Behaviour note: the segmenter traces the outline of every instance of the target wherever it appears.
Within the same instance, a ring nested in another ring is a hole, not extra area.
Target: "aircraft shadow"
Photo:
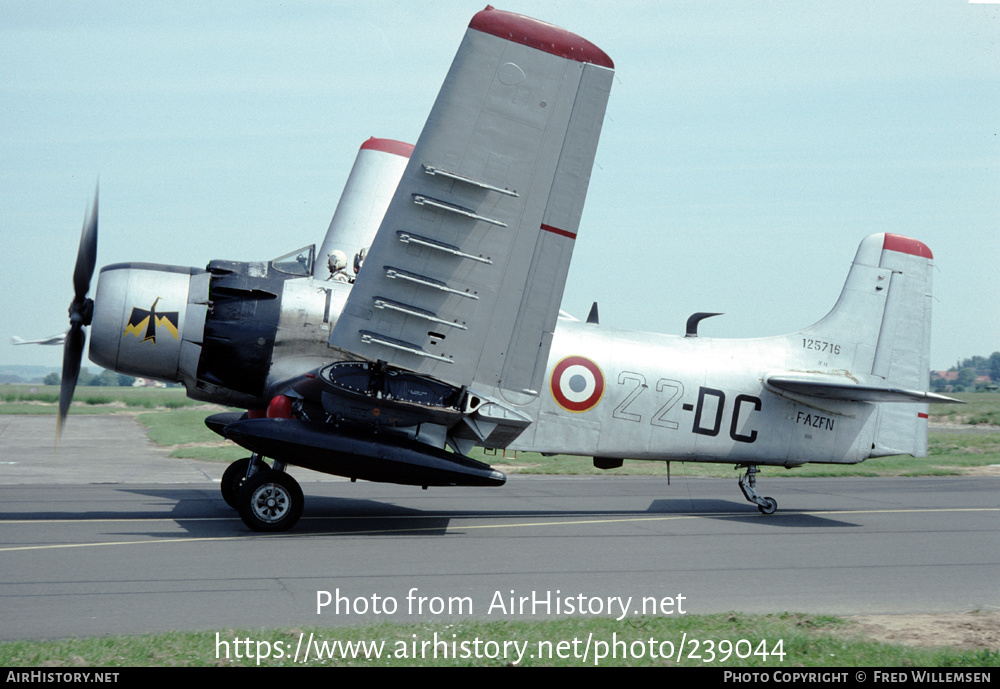
[[[780,504],[777,513],[770,515],[761,515],[754,505],[747,502],[709,499],[698,500],[684,499],[661,499],[654,501],[650,508],[650,512],[673,514],[695,514],[707,518],[724,521],[738,521],[742,523],[754,523],[764,526],[776,526],[794,528],[802,528],[860,526],[859,524],[815,515],[782,510]]]
[[[307,500],[302,518],[291,534],[393,535],[444,535],[454,518],[487,520],[573,517],[579,515],[590,517],[637,517],[653,515],[690,515],[763,527],[804,528],[858,526],[854,523],[808,514],[780,511],[773,515],[760,515],[752,505],[744,502],[719,499],[654,499],[646,509],[587,509],[583,510],[529,509],[436,510],[429,512],[380,500],[310,495]],[[239,522],[239,516],[213,490],[141,489],[127,489],[151,497],[177,501],[169,517],[179,519],[187,532],[197,537],[253,535],[240,524],[240,533],[233,533],[232,520]]]
[[[814,515],[780,511],[773,515],[760,515],[753,506],[743,502],[717,499],[655,499],[644,509],[583,509],[437,510],[430,512],[378,500],[313,495],[308,497],[302,518],[290,534],[373,535],[444,535],[455,518],[488,520],[575,517],[637,517],[655,515],[695,515],[705,518],[771,527],[802,528],[859,526],[853,523]],[[5,519],[51,520],[127,520],[162,519],[175,520],[192,537],[229,537],[255,534],[243,526],[237,512],[227,505],[215,488],[150,488],[130,486],[111,489],[162,501],[158,506],[126,510],[101,509],[82,511],[58,510],[4,515]],[[141,532],[149,537],[160,538],[177,537],[177,530]],[[137,535],[134,530],[119,535]],[[163,509],[167,503],[173,503],[169,509]]]

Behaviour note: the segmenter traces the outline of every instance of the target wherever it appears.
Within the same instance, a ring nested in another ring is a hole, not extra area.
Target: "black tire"
[[[764,500],[768,502],[767,506],[758,505],[758,509],[762,514],[769,515],[774,513],[777,508],[777,504],[776,500],[770,497],[765,497]]]
[[[238,497],[245,480],[248,466],[252,460],[251,456],[236,461],[229,466],[225,471],[222,478],[220,487],[222,496],[226,503],[231,507],[238,510]]]
[[[304,498],[300,487],[296,480],[285,472],[267,469],[256,473],[247,480],[241,489],[238,500],[241,519],[252,530],[262,532],[274,532],[285,531],[293,527],[300,518],[304,503]]]

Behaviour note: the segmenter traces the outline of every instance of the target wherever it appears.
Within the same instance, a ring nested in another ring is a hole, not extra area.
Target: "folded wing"
[[[570,32],[536,20],[488,8],[473,18],[370,250],[366,262],[330,338],[330,344],[368,359],[419,372],[452,384],[538,394],[588,186],[613,74],[613,63],[602,50]]]

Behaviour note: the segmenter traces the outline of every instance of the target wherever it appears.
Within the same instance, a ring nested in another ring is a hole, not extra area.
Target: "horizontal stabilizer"
[[[914,390],[857,384],[848,378],[818,373],[805,373],[783,372],[785,373],[767,375],[765,385],[778,390],[816,398],[861,402],[933,403],[957,403],[961,404],[965,402],[934,393]]]
[[[324,473],[371,481],[424,486],[499,486],[505,483],[507,476],[486,464],[400,436],[384,433],[379,434],[292,419],[250,418],[231,422],[221,428],[222,434],[248,450],[279,461],[304,467]],[[226,419],[217,419],[208,425],[214,430]]]

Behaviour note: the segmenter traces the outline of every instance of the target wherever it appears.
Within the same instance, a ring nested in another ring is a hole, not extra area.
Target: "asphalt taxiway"
[[[0,416],[0,639],[49,638],[182,630],[223,630],[340,625],[376,621],[432,623],[465,617],[488,619],[548,619],[566,614],[568,606],[615,618],[623,602],[631,615],[670,599],[675,614],[729,611],[852,614],[997,610],[1000,599],[1000,477],[802,479],[761,477],[759,485],[779,502],[778,513],[765,517],[743,499],[733,479],[614,477],[512,477],[503,488],[419,488],[346,481],[292,469],[307,496],[304,517],[292,532],[272,536],[250,533],[218,493],[223,465],[173,459],[147,442],[143,430],[128,416],[71,416],[59,450],[52,448],[53,417]],[[326,594],[341,605],[317,607]]]

